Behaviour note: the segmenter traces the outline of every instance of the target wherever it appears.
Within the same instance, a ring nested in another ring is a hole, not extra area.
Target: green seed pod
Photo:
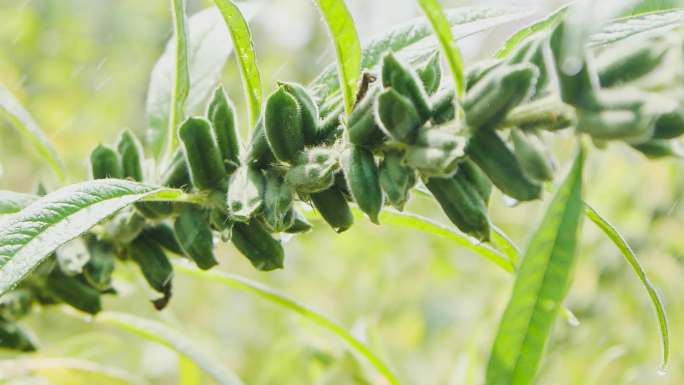
[[[599,79],[601,86],[606,88],[613,87],[621,83],[632,81],[637,79],[649,73],[661,64],[668,51],[667,45],[652,41],[646,41],[641,43],[635,43],[631,40],[628,44],[619,44],[602,52],[596,64]]]
[[[101,309],[100,292],[86,283],[82,276],[68,276],[62,273],[60,269],[54,269],[47,278],[46,282],[46,286],[52,296],[74,308],[90,314],[97,314]]]
[[[136,211],[131,210],[129,211],[124,211],[116,215],[113,220],[110,221],[107,227],[107,234],[109,239],[119,244],[125,245],[137,237],[142,230],[145,224],[145,218]]]
[[[504,60],[497,59],[497,60],[490,59],[477,62],[472,66],[467,69],[465,75],[466,91],[470,91],[479,81],[492,71],[497,68],[504,63]]]
[[[394,207],[401,211],[408,200],[410,189],[416,184],[416,175],[414,170],[402,164],[403,154],[397,151],[385,152],[384,158],[379,167],[379,179],[381,188],[385,193],[390,204]]]
[[[294,161],[305,146],[303,130],[303,125],[302,108],[299,104],[294,96],[287,92],[285,88],[281,86],[267,98],[266,105],[264,123],[266,137],[273,153],[278,160],[285,162],[289,162]]]
[[[211,229],[207,212],[198,206],[192,205],[187,205],[181,212],[174,222],[174,232],[184,254],[195,262],[200,269],[206,270],[218,264],[214,256],[213,249],[213,234]]]
[[[270,231],[275,233],[284,231],[292,225],[295,216],[288,215],[292,208],[294,199],[294,191],[292,187],[286,183],[282,175],[278,172],[270,170],[265,173],[264,179],[265,179],[263,194],[263,222]]]
[[[455,225],[462,231],[473,236],[479,240],[484,241],[489,241],[490,227],[486,208],[476,188],[464,177],[457,172],[454,176],[447,178],[428,178],[425,184],[450,220]]]
[[[88,263],[84,266],[83,275],[86,281],[93,287],[101,291],[111,288],[111,279],[115,266],[115,255],[113,245],[106,241],[97,240],[93,235],[86,238],[86,243],[90,256]]]
[[[0,347],[2,348],[25,352],[32,352],[36,351],[36,343],[33,338],[28,332],[11,321],[0,318]]]
[[[221,233],[221,239],[225,241],[230,240],[230,234],[232,227],[233,221],[231,220],[229,215],[219,210],[210,210],[209,220],[212,228],[217,231]]]
[[[236,170],[240,163],[240,140],[237,125],[235,107],[229,99],[221,85],[215,90],[212,98],[207,108],[206,115],[207,119],[211,122],[211,126],[219,148],[225,169],[226,173],[230,175]]]
[[[554,163],[546,147],[539,137],[533,134],[527,134],[515,129],[511,129],[511,138],[513,143],[515,156],[518,161],[527,175],[533,179],[540,181],[549,181],[553,180],[554,172]]]
[[[305,233],[311,231],[313,227],[309,221],[297,210],[293,209],[292,211],[294,218],[292,225],[284,232],[291,234],[296,234]]]
[[[202,118],[190,117],[181,124],[178,130],[178,135],[182,145],[184,155],[189,171],[191,180],[194,187],[200,190],[221,190],[225,187],[226,177],[226,173],[220,150],[212,130],[210,122]]]
[[[174,153],[170,164],[164,172],[161,178],[162,185],[174,188],[177,188],[185,190],[190,190],[192,186],[189,172],[182,149],[177,149]]]
[[[278,82],[279,86],[296,99],[301,108],[302,126],[302,130],[305,144],[310,145],[317,144],[318,135],[319,115],[318,107],[309,93],[302,85],[296,83]]]
[[[342,125],[340,122],[340,118],[344,110],[344,106],[340,106],[330,113],[322,120],[317,128],[316,139],[313,145],[328,144],[332,144],[340,137],[344,130]]]
[[[578,122],[576,127],[577,131],[586,133],[599,140],[620,140],[633,143],[640,143],[646,141],[652,136],[654,119],[643,114],[638,110],[624,109],[609,109],[600,111],[578,110]]]
[[[248,145],[247,162],[249,165],[258,169],[262,169],[267,167],[276,161],[275,156],[272,151],[267,140],[264,127],[264,121],[261,117],[257,122],[252,134],[249,146]]]
[[[334,181],[334,176],[339,167],[335,151],[324,148],[311,148],[300,154],[295,166],[290,168],[285,175],[285,182],[299,193],[309,193],[321,191],[331,186]]]
[[[527,98],[534,85],[539,73],[538,69],[530,64],[518,64],[511,66],[502,66],[490,72],[467,93],[463,105],[468,125],[474,129],[495,127],[505,118],[509,111]]]
[[[570,63],[566,63],[565,46],[565,23],[561,23],[552,31],[550,39],[550,46],[554,57],[555,67],[558,78],[561,100],[566,103],[579,108],[594,108],[596,105],[596,92],[599,88],[599,81],[593,64],[589,61],[589,57],[584,52],[582,57],[574,58],[576,60],[581,59],[581,62],[574,63],[573,68],[568,68]]]
[[[456,93],[454,89],[446,89],[433,97],[432,102],[432,107],[431,121],[433,125],[437,125],[452,121],[455,118],[456,110],[454,102],[455,101]]]
[[[144,180],[143,163],[144,156],[141,143],[135,135],[129,130],[122,131],[122,133],[117,144],[117,150],[121,158],[123,175],[125,178],[129,178],[140,182]]]
[[[676,108],[669,112],[663,114],[656,118],[653,136],[654,139],[672,139],[677,138],[684,134],[684,110],[679,105]]]
[[[128,246],[128,254],[139,266],[144,277],[152,289],[163,294],[163,298],[153,301],[156,308],[160,310],[167,304],[171,294],[172,279],[174,274],[172,265],[159,244],[150,239],[142,237],[138,237]]]
[[[457,173],[460,173],[476,189],[483,201],[486,207],[490,198],[492,187],[492,182],[472,160],[465,158],[458,165]]]
[[[257,220],[252,220],[247,223],[237,222],[234,224],[231,241],[242,254],[249,259],[252,264],[257,270],[268,271],[283,268],[284,252],[281,242],[273,238],[266,228]]]
[[[658,159],[668,157],[684,158],[684,151],[678,143],[670,140],[656,139],[652,139],[643,143],[630,145],[635,149],[640,152],[649,159]]]
[[[143,216],[148,219],[153,220],[159,220],[167,218],[174,214],[174,206],[172,202],[158,201],[152,201],[150,202],[138,202],[134,203],[135,209]]]
[[[347,123],[347,128],[349,135],[349,139],[352,144],[373,147],[379,145],[387,138],[376,122],[374,115],[374,106],[381,87],[371,87],[361,101],[357,103],[353,111],[349,116]]]
[[[547,35],[544,33],[537,33],[529,37],[518,46],[507,58],[507,64],[511,65],[523,63],[529,63],[537,67],[540,72],[535,85],[533,94],[536,95],[540,93],[545,87],[548,81],[547,70],[543,52],[547,39]]]
[[[74,276],[82,273],[83,267],[88,261],[90,257],[83,238],[78,237],[60,246],[55,252],[59,268],[63,273],[69,276]]]
[[[310,198],[314,206],[319,212],[325,221],[332,227],[335,232],[340,233],[344,232],[352,226],[354,220],[353,215],[345,197],[341,191],[335,185],[323,191],[310,194]]]
[[[421,124],[419,116],[410,99],[403,96],[391,88],[386,88],[378,97],[375,109],[376,120],[383,131],[398,141],[410,144],[414,142]]]
[[[420,67],[416,71],[419,78],[420,79],[425,90],[428,95],[433,95],[439,88],[442,76],[442,72],[440,62],[440,56],[438,51],[435,51],[425,63]]]
[[[466,150],[468,155],[503,193],[519,201],[527,201],[537,199],[541,196],[541,185],[528,177],[517,160],[514,154],[494,130],[479,130],[471,137]]]
[[[334,181],[333,185],[343,196],[348,202],[353,202],[353,198],[352,198],[346,178],[343,172],[337,172],[334,177],[335,181]]]
[[[18,288],[7,293],[0,297],[0,319],[11,320],[17,320],[29,314],[34,301],[34,297],[31,291],[27,288]]]
[[[354,200],[362,211],[367,214],[371,222],[378,224],[378,217],[383,205],[383,194],[380,186],[378,169],[372,152],[360,146],[353,146],[343,154],[343,164],[345,176],[348,182],[350,190]]]
[[[173,228],[169,224],[163,223],[158,223],[154,225],[144,228],[140,236],[148,240],[152,240],[166,250],[178,255],[185,255],[177,239]]]
[[[429,104],[428,97],[423,88],[420,84],[415,73],[409,68],[398,61],[393,53],[388,53],[383,57],[382,64],[382,83],[385,88],[393,88],[400,94],[411,100],[421,119],[421,124],[425,123],[430,117],[431,108]]]
[[[464,138],[437,128],[431,128],[429,129],[421,130],[415,146],[409,146],[406,150],[403,163],[419,172],[424,176],[439,177],[446,177],[452,175],[456,170],[459,159],[464,156],[465,142]]]
[[[100,144],[90,153],[90,159],[92,178],[94,179],[117,178],[123,178],[123,173],[121,160],[117,152],[112,147]]]
[[[262,208],[262,193],[264,186],[264,180],[260,170],[249,167],[241,166],[233,176],[231,182],[231,187],[228,192],[227,197],[227,205],[231,220],[246,222]]]

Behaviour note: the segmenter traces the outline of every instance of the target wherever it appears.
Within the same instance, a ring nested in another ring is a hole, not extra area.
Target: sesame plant
[[[662,366],[668,365],[669,335],[664,305],[630,247],[616,229],[583,199],[584,159],[610,142],[622,142],[649,159],[682,156],[675,140],[684,133],[682,10],[662,10],[585,23],[581,3],[563,8],[513,34],[490,59],[464,64],[456,42],[462,26],[476,32],[526,17],[527,10],[505,7],[443,9],[437,0],[418,0],[424,15],[363,46],[343,0],[314,0],[329,30],[337,61],[307,85],[281,81],[265,96],[249,27],[240,7],[229,0],[214,0],[216,5],[188,18],[183,0],[171,0],[174,34],[152,72],[146,105],[149,126],[143,138],[126,129],[115,143],[97,145],[89,155],[91,180],[68,184],[59,157],[31,116],[8,91],[0,87],[0,111],[33,145],[62,185],[32,193],[0,191],[0,347],[25,352],[37,350],[38,342],[20,323],[35,308],[60,304],[177,349],[222,384],[240,384],[241,379],[169,326],[132,315],[102,310],[101,296],[117,294],[111,283],[119,265],[133,264],[158,296],[150,304],[161,311],[173,300],[173,278],[178,272],[244,290],[296,312],[338,336],[371,365],[388,385],[402,383],[392,369],[362,341],[322,314],[264,285],[218,270],[214,250],[218,242],[230,243],[260,271],[285,268],[287,251],[283,239],[313,230],[312,218],[320,218],[335,232],[351,231],[355,221],[366,220],[379,225],[395,225],[449,238],[515,275],[515,283],[494,339],[485,373],[486,385],[533,384],[556,317],[573,317],[562,304],[570,286],[583,217],[598,226],[620,250],[641,281],[656,313],[662,341]],[[493,188],[521,205],[533,200],[547,200],[547,209],[522,253],[490,219],[488,205]],[[232,43],[248,109],[238,112],[218,81]],[[445,224],[403,209],[412,195],[425,195],[439,206],[451,223]],[[573,161],[560,165],[546,141],[555,134],[575,138]],[[210,39],[195,32],[212,17],[226,24],[226,39]],[[248,116],[249,129],[239,130],[237,115]]]

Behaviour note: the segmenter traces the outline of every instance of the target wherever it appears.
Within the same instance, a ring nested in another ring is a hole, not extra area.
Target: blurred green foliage
[[[322,226],[287,243],[286,270],[259,274],[229,246],[220,247],[220,269],[244,275],[276,287],[347,326],[389,364],[405,384],[479,384],[492,339],[511,288],[512,277],[481,258],[444,240],[397,227],[378,227],[365,221],[341,236]],[[602,151],[592,149],[587,164],[587,199],[627,236],[666,302],[672,327],[673,355],[667,376],[658,375],[659,348],[657,324],[644,290],[617,250],[589,221],[585,220],[581,252],[575,280],[566,304],[580,319],[579,327],[558,321],[539,378],[538,384],[684,384],[684,355],[677,341],[683,340],[684,304],[678,297],[684,290],[684,222],[684,211],[678,204],[684,194],[684,179],[680,161],[649,161],[622,145],[613,145]],[[112,142],[121,127],[130,127],[142,135],[145,123],[143,108],[149,73],[171,31],[167,1],[100,0],[0,0],[0,81],[18,97],[47,132],[67,165],[71,181],[86,176],[85,156],[98,142]],[[106,307],[162,320],[186,334],[251,384],[377,384],[381,379],[336,338],[302,319],[251,295],[179,275],[170,307],[157,314],[147,300],[152,297],[135,268],[129,267],[116,277],[120,297],[107,297]],[[42,337],[41,352],[21,358],[79,358],[121,368],[154,384],[176,384],[179,359],[167,349],[84,318],[66,316],[57,308],[33,314],[26,323]],[[266,93],[277,79],[308,81],[333,58],[326,32],[311,3],[294,0],[272,1],[252,24]],[[47,170],[10,126],[2,121],[0,128],[1,188],[29,191],[42,179],[52,184]],[[364,34],[411,16],[416,9],[413,1],[389,1],[365,2],[360,0],[350,2]],[[523,246],[531,228],[541,216],[542,201],[507,208],[495,194],[491,211],[494,221]],[[11,378],[0,370],[0,384],[110,383],[80,370],[25,371]],[[231,60],[224,73],[224,83],[241,111],[245,111],[237,69]],[[417,195],[407,208],[444,221],[438,209]],[[503,30],[475,42],[487,42],[469,57],[491,53],[509,30]],[[561,136],[553,144],[564,161],[571,153],[570,138]],[[21,365],[14,353],[0,353],[0,362]],[[189,1],[190,14],[208,5],[211,1]],[[377,12],[385,7],[387,16]]]

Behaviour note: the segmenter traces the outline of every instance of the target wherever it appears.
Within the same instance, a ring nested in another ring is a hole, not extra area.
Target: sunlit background
[[[241,274],[274,287],[338,321],[363,340],[388,363],[404,384],[437,385],[480,384],[499,318],[512,289],[513,277],[493,264],[447,240],[392,226],[377,226],[360,219],[350,231],[338,236],[320,221],[313,232],[292,239],[286,246],[286,269],[269,273],[259,273],[227,243],[220,246],[221,270]],[[587,200],[615,223],[631,242],[667,304],[672,331],[673,355],[666,377],[658,374],[660,351],[658,326],[646,293],[618,251],[589,221],[585,223],[575,281],[566,303],[579,319],[579,326],[558,319],[538,379],[538,384],[684,384],[684,356],[680,343],[684,338],[684,278],[684,211],[678,206],[684,192],[684,177],[681,160],[650,161],[619,143],[602,150],[592,149],[587,169]],[[113,143],[120,129],[128,127],[143,137],[146,126],[144,110],[149,74],[172,30],[168,0],[0,0],[0,83],[16,95],[45,130],[67,166],[70,182],[87,177],[87,155],[97,143]],[[148,302],[152,295],[133,266],[119,265],[116,285],[120,295],[105,297],[105,307],[163,320],[188,336],[220,362],[237,372],[247,384],[382,384],[379,375],[335,337],[298,316],[250,294],[177,274],[171,306],[158,314]],[[149,384],[176,384],[180,363],[172,350],[57,309],[44,309],[22,321],[38,334],[42,349],[31,357],[84,359],[121,369]],[[266,94],[274,89],[276,80],[310,81],[334,58],[326,30],[311,0],[273,0],[264,2],[251,23]],[[40,181],[53,188],[58,185],[22,136],[4,121],[0,123],[0,188],[31,192]],[[348,0],[363,41],[419,14],[414,0]],[[511,32],[561,4],[557,1],[479,1],[472,5],[501,4],[537,7],[531,18],[464,39],[461,44],[467,64],[490,55]],[[495,194],[491,209],[492,219],[522,247],[541,214],[544,201],[509,207]],[[104,384],[80,371],[50,370],[36,372],[18,370],[1,384]],[[236,64],[231,59],[223,72],[223,83],[240,111],[246,111]],[[407,209],[447,222],[432,202],[415,195]],[[572,146],[568,133],[554,140],[563,171]],[[212,1],[188,1],[190,14],[211,5]],[[13,353],[0,353],[1,359],[16,359]],[[444,1],[452,7],[466,2]],[[247,132],[245,112],[240,117]]]

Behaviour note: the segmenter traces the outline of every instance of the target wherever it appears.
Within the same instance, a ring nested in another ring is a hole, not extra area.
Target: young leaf
[[[434,29],[450,68],[459,97],[463,97],[464,85],[463,65],[460,50],[454,41],[452,29],[446,16],[438,0],[418,0],[420,5],[427,17],[430,21]]]
[[[501,320],[489,360],[486,373],[486,385],[514,384],[526,385],[531,383],[536,373],[551,328],[572,280],[572,273],[577,245],[582,208],[582,173],[584,154],[581,148],[569,173],[546,212],[543,220],[531,239],[517,275],[512,295]]]
[[[38,199],[38,197],[30,194],[27,194],[10,191],[0,190],[0,215],[7,214],[11,214],[19,211],[33,202]]]
[[[503,46],[499,49],[495,55],[498,58],[503,58],[512,52],[519,43],[529,36],[540,31],[548,29],[555,25],[565,16],[567,9],[570,5],[565,5],[544,18],[529,25],[519,30],[504,42]]]
[[[335,48],[337,60],[339,81],[343,86],[343,94],[345,102],[346,113],[350,114],[355,101],[358,80],[361,72],[361,48],[354,22],[343,0],[314,0],[325,19]]]
[[[640,263],[634,251],[617,229],[613,226],[592,207],[585,203],[585,215],[600,228],[611,241],[616,245],[632,268],[645,288],[654,307],[659,324],[662,344],[662,359],[661,366],[663,369],[667,366],[669,358],[669,331],[666,313],[664,305],[657,292]]]
[[[366,359],[376,369],[383,375],[389,384],[398,385],[399,381],[389,368],[360,340],[355,337],[344,328],[306,305],[302,304],[271,288],[237,275],[215,271],[202,271],[186,263],[174,262],[174,268],[178,271],[199,278],[205,281],[213,281],[231,287],[253,293],[271,302],[284,307],[301,315],[308,320],[333,333],[349,344],[351,348]]]
[[[661,32],[675,27],[682,24],[684,19],[684,10],[680,9],[652,12],[617,19],[603,26],[600,31],[593,34],[589,37],[588,44],[590,47],[601,46],[619,41],[639,34],[657,31]]]
[[[147,319],[124,313],[106,311],[108,312],[101,312],[95,319],[97,322],[119,328],[170,348],[190,359],[206,372],[220,385],[242,385],[243,383],[238,376],[227,368],[218,360],[211,355],[205,353],[202,349],[195,345],[194,341],[185,335],[157,321]]]
[[[251,34],[249,27],[242,13],[236,4],[230,0],[214,0],[224,19],[231,36],[233,45],[236,51],[236,57],[240,70],[250,115],[250,127],[254,127],[261,111],[262,90],[259,70],[257,66],[257,62]]]
[[[448,22],[452,28],[453,38],[457,40],[488,29],[528,16],[530,11],[522,8],[512,7],[463,7],[445,11]],[[413,19],[365,45],[362,52],[361,69],[370,69],[379,64],[384,53],[388,51],[399,52],[418,43],[431,36],[432,29],[429,23],[424,17]],[[322,100],[339,90],[339,83],[337,79],[334,66],[329,66],[311,83],[311,87],[316,97]]]
[[[48,163],[61,183],[64,179],[64,169],[60,159],[44,133],[28,112],[19,102],[7,89],[0,85],[0,116],[4,116],[7,119],[21,132],[27,137],[33,146],[38,152]]]
[[[160,189],[155,187],[129,181],[113,179],[100,179],[67,186],[41,198],[17,213],[9,216],[0,222],[0,295],[4,294],[18,283],[44,259],[60,246],[77,237],[99,222],[127,205],[144,198],[163,194],[165,199],[173,199],[184,194],[178,190]]]

